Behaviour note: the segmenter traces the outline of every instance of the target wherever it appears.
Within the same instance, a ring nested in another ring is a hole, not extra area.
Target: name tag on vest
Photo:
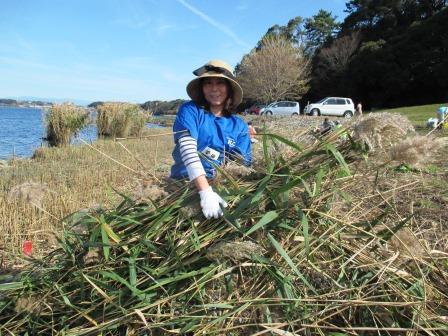
[[[209,147],[206,147],[203,151],[202,149],[202,153],[210,159],[214,160],[218,160],[219,156],[219,152]]]

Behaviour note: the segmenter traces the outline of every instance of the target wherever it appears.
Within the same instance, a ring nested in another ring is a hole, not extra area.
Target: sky
[[[27,96],[76,100],[85,102],[100,101],[124,101],[140,103],[150,100],[188,99],[185,89],[188,82],[194,78],[192,71],[212,59],[221,59],[234,66],[251,50],[270,27],[276,24],[284,25],[295,16],[307,18],[317,14],[320,9],[326,9],[343,22],[346,0],[134,0],[0,0],[0,98],[17,98]]]

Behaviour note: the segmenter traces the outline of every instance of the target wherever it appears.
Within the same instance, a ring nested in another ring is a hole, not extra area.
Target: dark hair
[[[246,124],[251,125],[252,125],[252,121],[250,121]]]
[[[235,106],[233,106],[232,98],[233,96],[233,89],[229,81],[225,78],[224,77],[227,88],[227,94],[228,96],[225,101],[223,111],[223,115],[227,117],[231,115],[235,110]],[[201,78],[199,88],[200,86],[200,91],[199,93],[200,97],[199,101],[195,102],[201,107],[208,111],[210,111],[210,106],[206,99],[205,98],[203,92],[203,85],[204,79],[209,78],[211,77],[204,77],[206,78]],[[220,78],[222,77],[218,77],[216,78]]]

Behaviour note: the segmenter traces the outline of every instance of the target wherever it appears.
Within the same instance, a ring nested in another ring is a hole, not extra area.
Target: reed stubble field
[[[32,159],[17,160],[10,162],[0,170],[0,215],[3,233],[0,242],[1,259],[4,266],[17,263],[15,256],[20,254],[23,240],[32,240],[35,254],[40,255],[53,247],[55,242],[54,236],[63,230],[63,218],[76,211],[93,207],[111,207],[121,198],[114,190],[132,195],[144,191],[145,181],[155,175],[160,176],[167,173],[171,162],[172,135],[171,130],[167,129],[152,129],[141,138],[118,141],[108,140],[101,140],[94,143],[60,148],[39,148]]]
[[[254,146],[254,165],[251,169],[229,164],[215,184],[230,205],[223,219],[206,221],[199,214],[194,193],[186,186],[174,189],[163,182],[170,165],[171,137],[115,143],[98,143],[94,149],[87,147],[43,151],[31,162],[20,162],[3,180],[2,213],[10,213],[4,243],[9,249],[3,260],[6,267],[17,265],[17,260],[6,259],[15,252],[19,254],[21,241],[26,238],[40,242],[36,254],[44,256],[42,260],[32,261],[2,286],[2,331],[87,335],[105,334],[286,335],[379,335],[396,334],[419,335],[444,335],[448,327],[447,275],[448,245],[447,225],[448,179],[447,141],[445,137],[430,138],[416,134],[411,123],[393,115],[381,114],[345,123],[350,135],[336,132],[321,140],[310,133],[315,119],[256,119],[260,142]],[[46,190],[42,199],[10,195],[15,185],[29,181],[30,176]],[[62,221],[58,220],[82,208],[86,209]],[[58,244],[50,239],[50,233],[56,233],[60,240]],[[13,224],[16,217],[21,219],[17,228]],[[123,199],[115,190],[131,197]]]

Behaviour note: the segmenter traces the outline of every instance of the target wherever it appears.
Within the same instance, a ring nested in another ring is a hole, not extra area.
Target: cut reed
[[[13,281],[0,285],[0,332],[33,334],[60,333],[81,335],[94,334],[150,334],[239,335],[272,333],[321,335],[330,332],[384,334],[394,332],[417,334],[444,335],[448,327],[447,256],[430,254],[437,244],[429,239],[418,251],[402,246],[425,238],[426,231],[422,230],[411,208],[402,206],[399,196],[425,189],[418,174],[405,176],[416,181],[398,186],[388,176],[400,177],[391,167],[382,166],[380,175],[359,152],[360,147],[354,141],[340,141],[337,135],[301,146],[281,136],[265,134],[263,142],[258,144],[263,154],[253,171],[243,176],[223,176],[214,186],[230,205],[220,220],[203,220],[199,214],[188,216],[182,210],[198,203],[198,194],[187,185],[158,185],[170,191],[168,195],[157,193],[157,197],[149,202],[126,197],[115,207],[73,215],[60,238],[59,247],[41,260],[35,260]],[[269,147],[276,143],[289,148],[271,157]],[[344,216],[355,205],[364,216]],[[16,307],[19,297],[23,303],[20,310]]]

